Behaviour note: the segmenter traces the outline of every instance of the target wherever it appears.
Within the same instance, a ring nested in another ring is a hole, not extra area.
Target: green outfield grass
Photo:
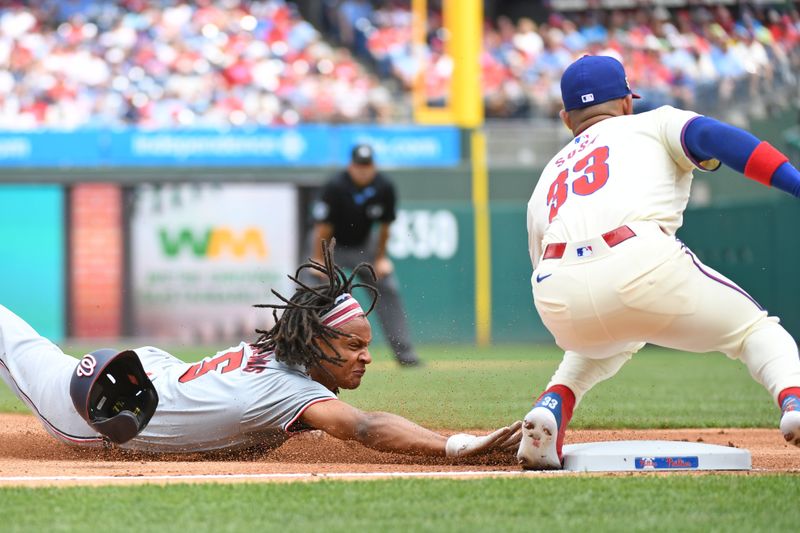
[[[489,349],[442,347],[423,351],[429,364],[423,370],[398,369],[387,356],[379,358],[359,390],[343,392],[342,398],[362,408],[394,411],[426,424],[438,427],[485,428],[507,423],[525,415],[534,399],[546,385],[561,360],[562,353],[554,347],[520,346],[499,346]],[[582,428],[745,427],[775,427],[780,413],[766,391],[750,377],[745,366],[720,354],[691,354],[649,347],[630,360],[615,377],[597,386],[586,396],[576,412],[572,427]]]
[[[500,345],[485,349],[468,346],[426,346],[419,349],[427,364],[422,369],[402,369],[395,364],[383,346],[376,347],[372,364],[359,389],[355,391],[343,391],[341,398],[363,409],[392,411],[431,427],[466,429],[487,428],[506,424],[523,416],[529,408],[533,397],[545,386],[561,359],[561,352],[552,346],[523,346]],[[571,428],[777,427],[779,412],[764,389],[752,380],[743,364],[728,359],[720,354],[691,354],[651,347],[647,347],[626,364],[617,376],[599,385],[586,396],[577,410]],[[23,412],[28,411],[3,385],[0,394],[0,411]],[[216,351],[208,348],[177,348],[171,352],[187,360],[197,360]],[[87,347],[67,347],[66,352],[81,354]]]
[[[0,489],[0,511],[3,517],[2,531],[189,531],[193,533],[231,531],[313,531],[339,532],[374,531],[554,531],[630,532],[796,531],[797,515],[790,511],[797,486],[797,476],[667,476],[639,475],[622,477],[564,477],[463,480],[395,480],[244,485],[186,485],[48,489]]]
[[[358,482],[329,482],[286,484],[136,486],[85,488],[0,489],[1,531],[133,531],[261,531],[565,531],[794,531],[797,517],[788,511],[798,482],[797,475],[663,476],[644,474],[622,476],[574,477],[555,474],[544,477],[461,480],[404,479]],[[394,411],[431,427],[461,429],[486,428],[504,424],[523,416],[560,361],[561,353],[552,346],[498,346],[488,349],[448,346],[421,346],[426,366],[420,369],[399,369],[383,346],[374,348],[374,361],[359,391],[344,391],[342,398],[364,409]],[[719,354],[695,355],[648,347],[630,361],[615,378],[596,387],[583,401],[571,427],[777,427],[778,411],[765,391],[750,378],[744,366]],[[0,411],[27,412],[5,387],[0,387]],[[216,350],[198,347],[170,350],[186,360],[196,360]],[[65,351],[78,355],[92,348],[73,346]]]

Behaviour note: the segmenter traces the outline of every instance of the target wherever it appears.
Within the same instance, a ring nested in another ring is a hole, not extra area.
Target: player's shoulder
[[[633,120],[658,122],[673,121],[687,121],[694,117],[699,116],[697,112],[677,108],[669,105],[664,105],[657,108],[630,116]]]
[[[291,364],[285,362],[279,361],[275,358],[274,353],[267,354],[267,359],[265,367],[267,371],[276,375],[283,376],[291,380],[299,380],[304,382],[309,381],[313,381],[309,375],[307,369],[301,365]]]
[[[231,348],[231,350],[241,349],[245,350],[244,355],[248,358],[244,367],[244,372],[283,381],[308,383],[313,382],[307,370],[303,365],[287,363],[277,359],[274,351],[263,352],[249,344],[244,342],[235,348]]]
[[[349,178],[346,170],[341,170],[329,176],[327,180],[323,184],[323,189],[336,190],[341,190],[346,189],[348,182]]]
[[[162,355],[166,356],[175,357],[173,355],[163,349],[152,346],[141,346],[143,347],[134,348],[130,350],[137,354],[140,358],[143,356]]]
[[[317,199],[328,204],[338,205],[338,202],[349,195],[349,178],[345,170],[332,175],[324,182],[320,188]]]
[[[393,190],[394,186],[393,182],[390,177],[386,174],[380,171],[376,173],[373,183],[373,185],[380,189],[389,190]]]
[[[284,389],[289,394],[302,391],[313,392],[318,395],[330,397],[337,397],[334,393],[330,392],[325,386],[311,378],[306,369],[300,365],[294,365],[278,361],[273,358],[267,365],[265,375],[270,377]]]

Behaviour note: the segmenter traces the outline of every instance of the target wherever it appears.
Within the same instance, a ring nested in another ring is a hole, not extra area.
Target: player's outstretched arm
[[[463,457],[485,453],[497,450],[515,450],[521,438],[521,421],[497,430],[489,435],[481,436],[462,434],[446,437],[416,424],[398,415],[382,412],[364,412],[338,400],[332,400],[312,405],[305,411],[301,418],[304,423],[342,440],[355,440],[368,447],[382,451],[416,455],[458,457]]]
[[[708,117],[700,116],[688,123],[684,132],[683,141],[691,154],[699,161],[715,159],[752,179],[768,186],[772,186],[800,198],[800,172],[789,162],[788,157],[765,141],[761,140],[744,130]]]

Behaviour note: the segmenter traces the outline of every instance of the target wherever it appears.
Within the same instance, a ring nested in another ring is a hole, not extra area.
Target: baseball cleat
[[[517,459],[524,469],[539,470],[561,469],[562,465],[557,449],[557,441],[559,428],[554,414],[549,409],[542,407],[534,407],[524,418],[522,428],[522,437],[517,454]]]
[[[783,413],[780,423],[780,429],[786,441],[796,446],[800,447],[800,398],[795,395],[790,395],[785,398],[781,406]]]

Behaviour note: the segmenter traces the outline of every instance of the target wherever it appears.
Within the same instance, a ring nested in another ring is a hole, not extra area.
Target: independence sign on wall
[[[288,167],[338,166],[347,162],[351,146],[365,141],[375,146],[377,163],[385,167],[444,167],[458,164],[461,157],[459,130],[453,127],[434,127],[400,126],[383,127],[352,125],[305,125],[293,128],[264,128],[248,130],[163,130],[155,131],[131,129],[117,130],[92,130],[24,132],[0,132],[0,167],[50,168],[55,167],[110,167],[221,166],[228,167],[265,166]]]

